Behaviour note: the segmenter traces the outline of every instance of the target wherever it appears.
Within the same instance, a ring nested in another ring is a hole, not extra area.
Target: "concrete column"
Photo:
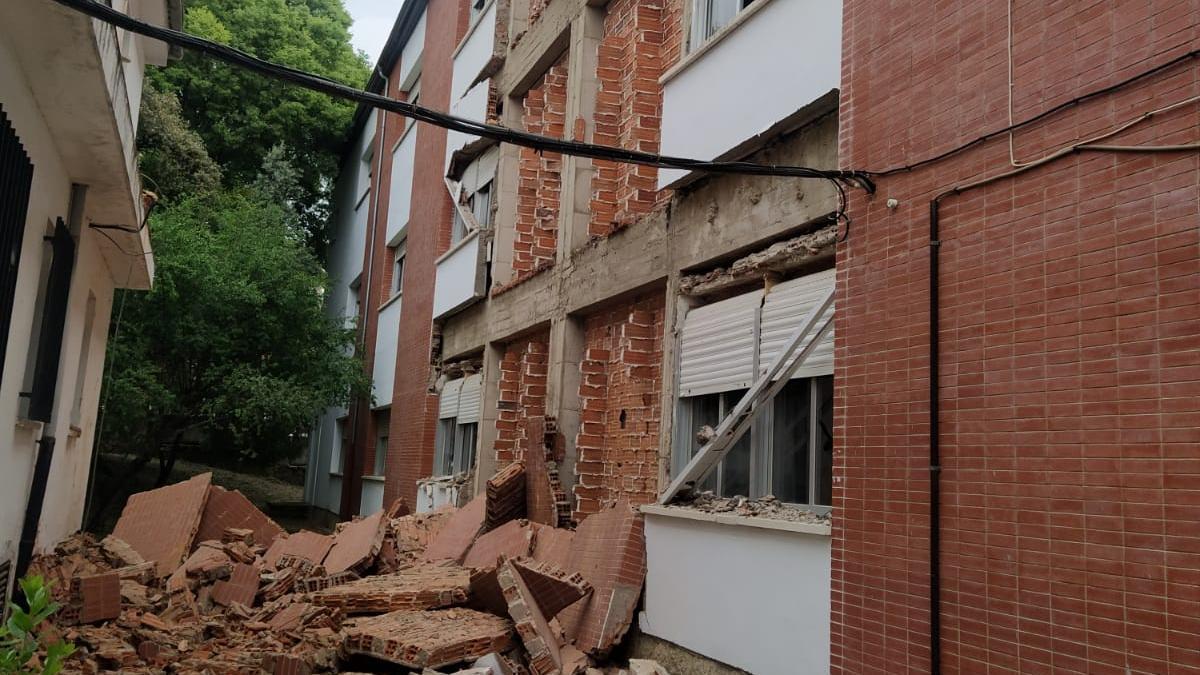
[[[597,77],[598,48],[603,36],[605,10],[600,7],[584,6],[572,22],[568,52],[568,67],[569,71],[565,130],[567,140],[587,141],[591,140],[599,81]],[[563,158],[562,189],[559,213],[559,227],[557,259],[560,265],[569,261],[571,252],[587,242],[591,214],[592,178],[595,170],[590,159],[567,156]]]
[[[486,487],[486,481],[497,471],[497,464],[493,446],[496,435],[497,403],[499,396],[498,386],[500,377],[500,362],[504,353],[503,345],[495,344],[487,344],[484,349],[482,361],[482,386],[481,411],[477,439],[476,468],[474,495],[482,494]]]
[[[673,271],[667,277],[666,296],[664,305],[662,369],[661,409],[658,457],[659,461],[658,490],[660,494],[669,483],[673,448],[672,440],[675,432],[674,421],[678,391],[678,358],[682,320],[689,306],[688,300],[679,294],[680,273]]]
[[[553,320],[550,328],[549,361],[546,406],[547,413],[556,417],[559,430],[564,440],[564,458],[560,471],[560,479],[568,492],[575,482],[575,470],[576,454],[575,443],[580,423],[579,387],[580,381],[580,364],[585,348],[584,320],[570,316],[560,316]]]
[[[512,262],[517,214],[520,165],[520,148],[509,144],[500,144],[495,184],[496,213],[493,227],[492,250],[492,276],[494,285],[504,285],[513,279]],[[523,107],[521,97],[508,97],[504,106],[502,123],[509,128],[523,129]]]

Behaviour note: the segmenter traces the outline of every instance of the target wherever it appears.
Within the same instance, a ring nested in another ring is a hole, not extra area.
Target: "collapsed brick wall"
[[[546,411],[546,387],[548,367],[548,332],[509,343],[501,360],[494,449],[498,468],[503,468],[512,462],[523,458],[527,440],[531,439],[530,418],[544,418]]]
[[[665,301],[663,293],[657,293],[589,316],[585,323],[585,355],[580,365],[581,379],[579,394],[581,423],[576,442],[577,453],[574,519],[578,521],[600,509],[603,502],[623,496],[635,505],[653,502],[657,497],[659,431],[661,418],[662,352]]]
[[[560,154],[521,148],[519,158],[519,180],[512,266],[514,279],[520,280],[553,263],[556,256],[559,206],[560,200],[562,159]],[[555,138],[563,138],[567,95],[567,55],[565,52],[559,59],[523,97],[523,126],[525,131]]]
[[[947,199],[941,211],[940,435],[942,459],[941,576],[942,666],[946,672],[1194,672],[1200,668],[1200,517],[1198,444],[1200,440],[1200,269],[1197,265],[1200,159],[1194,154],[1086,154]],[[924,170],[881,180],[878,193],[900,199],[897,211],[870,208],[859,194],[851,207],[856,226],[838,252],[834,516],[831,655],[833,673],[930,673],[928,334],[928,199],[950,186],[1010,169],[1007,139],[1001,138]],[[851,0],[845,3],[841,166],[876,170],[932,156],[1007,124],[1006,12],[994,3],[963,0],[880,9],[879,3]],[[1167,61],[1194,46],[1200,34],[1194,2],[1148,3],[1014,3],[1015,107],[1018,121]],[[1016,134],[1017,159],[1029,160],[1200,92],[1200,77],[1192,62],[1040,122]],[[1138,126],[1110,142],[1126,144],[1196,143],[1200,122],[1194,104]]]
[[[659,79],[663,71],[663,45],[665,12],[661,4],[639,2],[635,0],[615,0],[608,5],[604,23],[604,36],[598,48],[597,78],[599,83],[594,121],[593,142],[603,145],[627,148],[652,153],[659,153],[662,106],[662,90]],[[596,160],[588,235],[600,238],[630,223],[653,208],[660,198],[657,187],[658,171],[653,167]]]

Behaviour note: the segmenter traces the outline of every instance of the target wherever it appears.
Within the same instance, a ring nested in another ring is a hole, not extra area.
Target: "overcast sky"
[[[376,63],[404,0],[344,0],[345,6],[355,21],[351,28],[354,48],[367,53],[372,65]]]

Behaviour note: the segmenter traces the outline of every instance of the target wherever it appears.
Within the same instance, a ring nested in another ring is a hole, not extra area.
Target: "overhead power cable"
[[[53,0],[61,5],[122,29],[205,55],[232,65],[334,97],[352,101],[446,129],[540,151],[607,161],[707,173],[823,179],[833,182],[841,196],[846,185],[862,188],[868,192],[874,192],[874,183],[866,172],[816,169],[810,167],[767,164],[742,161],[708,161],[662,155],[602,145],[557,139],[463,118],[355,88],[318,75],[263,60],[231,47],[182,32],[142,22],[95,0]],[[837,218],[845,218],[845,200],[843,195]]]

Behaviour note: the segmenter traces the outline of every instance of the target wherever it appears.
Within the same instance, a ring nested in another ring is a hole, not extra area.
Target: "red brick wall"
[[[600,509],[603,502],[625,496],[634,506],[652,502],[657,498],[658,450],[661,410],[659,397],[662,385],[662,348],[664,317],[664,294],[656,293],[587,317],[585,328],[585,354],[580,366],[582,376],[579,393],[581,423],[576,442],[577,452],[574,519],[578,521]]]
[[[523,458],[527,440],[532,438],[528,422],[530,418],[543,418],[546,413],[546,388],[548,364],[548,347],[549,335],[545,333],[512,342],[507,345],[500,364],[499,394],[497,408],[496,434],[494,445],[498,469],[512,462]]]
[[[554,262],[556,254],[559,199],[561,188],[561,157],[558,153],[540,152],[522,147],[519,160],[519,182],[513,256],[513,278],[519,280]],[[567,56],[565,52],[523,98],[523,126],[526,131],[563,139],[567,89]]]
[[[442,178],[446,154],[446,131],[422,124],[416,131],[415,166],[407,240],[404,292],[402,302],[392,403],[384,500],[385,505],[401,495],[412,503],[416,496],[416,481],[432,473],[438,399],[429,389],[435,259],[449,247],[452,204]],[[421,98],[423,103],[435,109],[449,109],[452,74],[452,51],[465,33],[467,4],[460,2],[432,2],[427,8],[425,46],[422,59]],[[391,256],[384,252],[375,259],[386,262]],[[391,181],[381,178],[378,185],[387,186]],[[387,214],[386,202],[381,202],[381,213]],[[398,73],[394,71],[392,82],[398,81]]]
[[[1200,672],[1200,430],[1200,298],[1199,161],[1195,154],[1080,154],[1018,177],[947,199],[942,209],[940,433],[942,460],[942,664],[944,672]],[[851,204],[854,227],[838,254],[832,652],[835,673],[929,673],[928,478],[928,203],[933,195],[957,184],[1010,169],[1006,140],[996,139],[924,170],[880,179],[880,196],[869,202],[859,193]],[[1006,3],[961,0],[886,6],[864,0],[845,2],[840,162],[846,167],[878,170],[928,157],[1007,125]],[[1015,2],[1015,108],[1019,120],[1170,59],[1198,44],[1195,2],[1164,2],[1074,3]],[[1017,134],[1017,155],[1025,161],[1137,117],[1147,110],[1200,94],[1195,62],[1037,123]],[[1132,129],[1112,141],[1127,144],[1180,143],[1200,140],[1198,110],[1192,105]],[[882,205],[889,197],[901,200],[895,212]]]
[[[659,153],[662,100],[662,89],[658,81],[663,71],[662,49],[665,11],[661,5],[630,0],[615,0],[608,5],[605,18],[604,37],[599,47],[597,76],[599,81],[594,122],[593,142],[653,153]],[[657,189],[657,168],[597,160],[595,166],[589,236],[602,237],[630,223],[653,208],[659,197]]]

